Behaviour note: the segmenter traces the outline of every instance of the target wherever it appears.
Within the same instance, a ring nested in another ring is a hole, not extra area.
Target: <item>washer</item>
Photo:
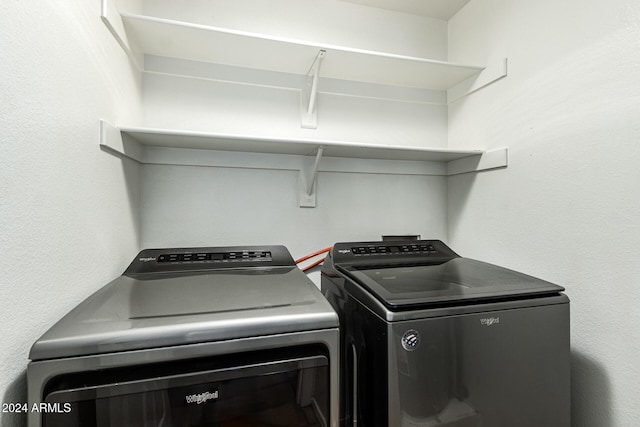
[[[519,427],[570,427],[570,375],[569,300],[562,287],[507,269],[459,256],[440,240],[337,243],[329,254],[322,270],[322,291],[339,314],[342,329],[341,336],[341,415],[344,425],[376,426]]]
[[[314,284],[298,268],[284,246],[251,246],[143,250],[123,274],[81,303],[34,343],[28,368],[29,426],[190,426],[211,425],[338,426],[338,349],[339,335],[337,315]]]

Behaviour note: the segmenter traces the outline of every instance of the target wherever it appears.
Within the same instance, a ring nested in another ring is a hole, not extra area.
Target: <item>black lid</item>
[[[543,280],[505,268],[459,256],[440,241],[417,241],[408,243],[419,249],[405,252],[377,255],[361,253],[359,248],[375,246],[375,242],[335,245],[333,251],[340,251],[334,261],[338,270],[366,289],[390,309],[412,309],[423,306],[436,306],[473,303],[482,300],[511,299],[563,292],[564,288]],[[419,248],[431,248],[423,251]]]

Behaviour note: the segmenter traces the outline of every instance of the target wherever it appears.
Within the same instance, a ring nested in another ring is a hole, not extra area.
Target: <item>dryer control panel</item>
[[[288,250],[283,246],[248,246],[246,247],[207,247],[185,248],[149,249],[141,251],[124,273],[125,275],[140,274],[216,270],[230,268],[267,267],[296,266]]]
[[[245,249],[244,250],[221,252],[208,252],[204,251],[181,253],[164,253],[157,256],[157,262],[162,263],[174,263],[197,262],[201,261],[210,262],[241,261],[271,261],[272,257],[271,252],[267,250],[261,250],[257,251]]]

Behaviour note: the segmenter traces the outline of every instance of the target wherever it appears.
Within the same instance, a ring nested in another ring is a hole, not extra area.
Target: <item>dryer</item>
[[[81,303],[35,342],[31,349],[28,370],[29,405],[42,409],[29,414],[29,426],[206,426],[268,425],[281,426],[338,426],[338,317],[314,284],[298,268],[284,246],[243,246],[144,250],[139,253],[124,273]]]
[[[420,241],[339,243],[334,246],[322,268],[322,291],[339,314],[342,329],[341,336],[341,414],[344,425],[399,427],[409,426],[484,427],[570,427],[570,375],[569,300],[562,287],[515,271],[460,256],[439,240]]]

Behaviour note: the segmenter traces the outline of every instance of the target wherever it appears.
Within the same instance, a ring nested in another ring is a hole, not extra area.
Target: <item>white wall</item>
[[[296,258],[341,241],[379,240],[382,234],[417,234],[442,238],[446,236],[446,205],[432,202],[446,199],[446,178],[439,176],[322,172],[318,175],[317,192],[317,208],[299,208],[297,202],[297,170],[281,170],[163,165],[143,165],[142,215],[142,242],[144,247],[169,247],[259,244],[285,244]]]
[[[397,164],[368,167],[372,173],[362,171],[357,160],[343,161],[339,170],[323,168],[331,159],[323,159],[318,179],[317,208],[299,208],[296,200],[298,173],[294,168],[272,166],[279,160],[263,155],[269,167],[242,168],[242,160],[233,163],[238,167],[211,166],[147,165],[143,166],[142,212],[142,243],[144,247],[255,244],[285,244],[298,257],[340,241],[380,239],[381,234],[417,234],[438,238],[446,238],[446,179],[428,172],[415,174]],[[319,84],[317,129],[305,129],[300,127],[300,90],[305,84],[305,76],[246,69],[147,56],[143,81],[143,125],[147,127],[258,135],[268,137],[323,139],[384,144],[443,147],[447,144],[447,110],[444,92],[348,83],[322,78]],[[162,17],[278,36],[409,55],[446,59],[447,22],[332,0],[218,1],[190,1],[188,9],[173,1],[149,1],[144,4],[146,13]],[[199,156],[213,161],[219,154],[203,152]]]
[[[0,349],[0,402],[26,402],[25,370],[30,346],[49,327],[76,304],[122,271],[138,249],[139,167],[102,151],[98,144],[98,121],[101,117],[111,122],[139,120],[140,83],[138,74],[132,70],[126,57],[100,20],[100,2],[83,0],[43,2],[37,5],[19,0],[3,0],[0,6],[0,158],[0,320],[3,340]],[[2,413],[0,420],[2,426],[26,425],[26,417]]]
[[[449,22],[449,58],[453,61],[485,62],[509,57],[509,77],[449,106],[449,142],[452,149],[468,146],[509,147],[509,167],[504,170],[449,178],[449,241],[459,253],[517,269],[564,285],[572,301],[572,401],[573,426],[581,427],[640,426],[640,366],[640,312],[636,307],[640,297],[640,190],[640,3],[634,1],[473,0]]]
[[[306,77],[299,75],[251,70],[245,68],[214,65],[203,63],[146,56],[143,80],[143,125],[152,128],[182,129],[192,131],[258,135],[262,137],[304,139],[319,139],[390,145],[445,147],[447,143],[447,112],[445,92],[439,91],[393,87],[381,85],[348,83],[324,78],[319,80],[317,102],[317,129],[301,128],[301,90],[305,85]]]
[[[446,100],[441,92],[342,82],[328,79],[320,79],[317,98],[318,129],[303,129],[300,125],[300,89],[306,86],[304,75],[312,65],[312,60],[298,75],[260,71],[149,56],[144,59],[146,72],[143,78],[143,125],[152,127],[262,135],[271,137],[331,139],[346,141],[419,146],[444,147],[447,142],[447,119]],[[189,2],[189,7],[171,0],[144,1],[144,12],[153,16],[311,42],[444,60],[447,54],[447,21],[364,6],[338,0],[237,0],[197,0]]]

